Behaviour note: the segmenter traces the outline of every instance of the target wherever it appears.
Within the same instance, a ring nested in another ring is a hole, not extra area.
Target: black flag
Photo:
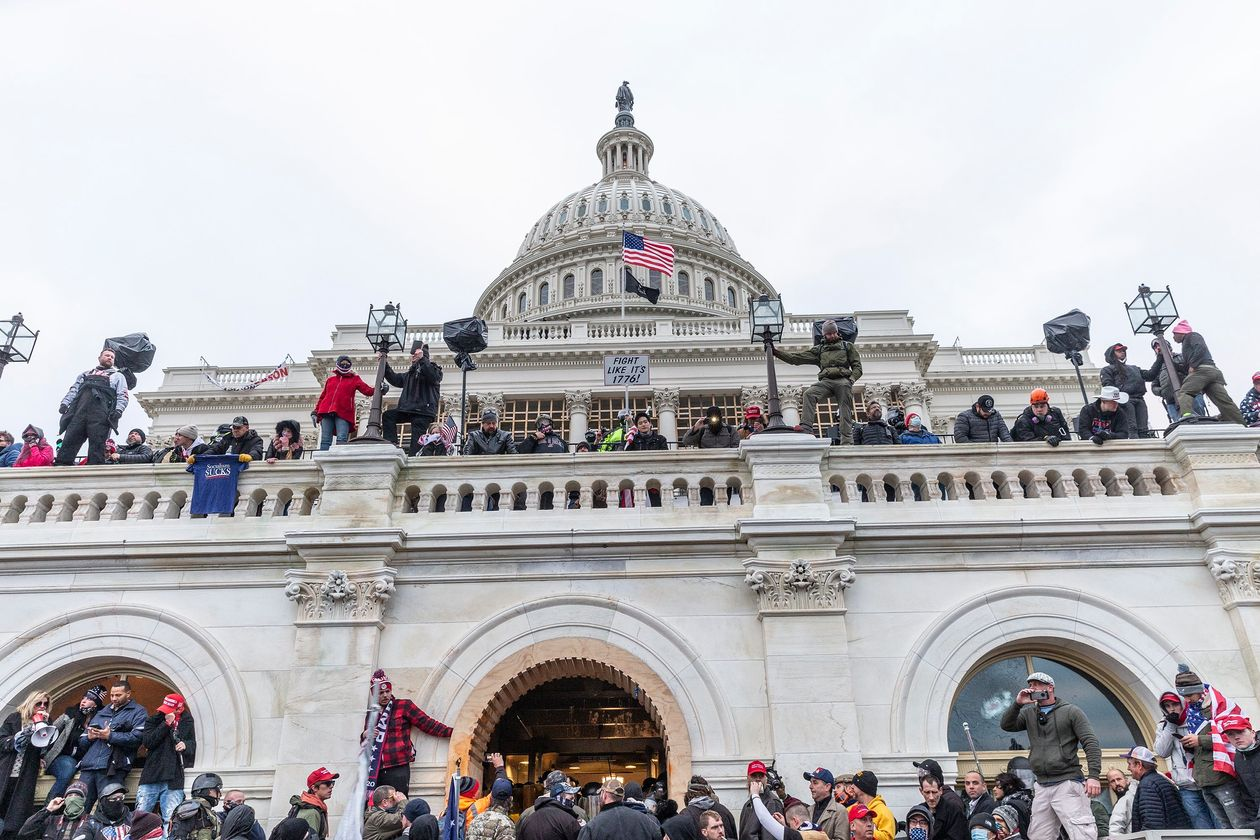
[[[624,268],[625,278],[625,290],[638,295],[648,300],[650,303],[655,304],[662,290],[643,285],[637,281],[628,267]]]

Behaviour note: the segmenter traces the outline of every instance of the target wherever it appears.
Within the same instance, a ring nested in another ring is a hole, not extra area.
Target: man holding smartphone
[[[1027,732],[1030,748],[1029,760],[1036,777],[1028,840],[1056,840],[1062,828],[1071,840],[1097,840],[1097,829],[1089,801],[1101,792],[1101,754],[1099,742],[1084,712],[1080,708],[1056,698],[1054,678],[1043,672],[1034,672],[1027,677],[1027,688],[1021,690],[1003,716],[999,726],[1006,732]],[[1085,749],[1088,771],[1083,773],[1077,753]]]
[[[80,736],[80,747],[83,757],[79,763],[80,779],[86,786],[85,811],[90,812],[100,790],[111,783],[122,784],[141,744],[148,716],[146,710],[132,700],[132,689],[126,679],[119,679],[110,688],[110,704],[97,711],[84,734]]]

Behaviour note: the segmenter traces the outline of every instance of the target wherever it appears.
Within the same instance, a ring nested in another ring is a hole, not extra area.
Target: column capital
[[[892,394],[893,385],[886,383],[872,382],[863,384],[863,402],[865,403],[873,400],[886,408],[889,404]]]
[[[652,399],[655,410],[658,417],[662,411],[672,411],[676,412],[678,409],[680,397],[678,388],[666,387],[653,388]]]
[[[776,614],[842,614],[846,611],[842,593],[855,582],[854,557],[844,556],[822,562],[800,559],[792,561],[787,568],[773,568],[757,565],[749,566],[744,583],[759,597],[759,617]]]
[[[780,387],[780,402],[781,408],[790,408],[799,412],[802,406],[804,393],[808,386],[798,385],[788,385]]]
[[[592,402],[592,392],[587,389],[577,389],[564,391],[565,409],[571,413],[576,410],[582,412],[589,413]]]
[[[317,571],[291,569],[286,571],[285,596],[300,607],[296,625],[372,625],[383,627],[382,615],[385,604],[395,592],[394,580],[397,572],[394,568],[384,567],[374,569],[350,571],[343,570]]]
[[[912,382],[900,383],[897,387],[903,403],[908,404],[912,403],[921,405],[928,406],[931,401],[933,395],[930,389],[924,383],[917,381]]]
[[[741,404],[746,409],[751,405],[756,405],[764,409],[768,407],[768,388],[765,386],[744,386],[741,390]],[[780,388],[781,400],[783,399],[782,394],[786,388]]]

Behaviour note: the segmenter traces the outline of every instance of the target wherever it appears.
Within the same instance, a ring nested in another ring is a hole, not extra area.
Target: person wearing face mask
[[[556,432],[551,416],[541,415],[536,419],[536,430],[525,435],[524,439],[519,445],[519,450],[521,454],[567,453],[569,445],[557,431]]]
[[[232,808],[222,822],[222,831],[219,840],[255,840],[262,832],[262,827],[258,824],[254,810],[249,806],[242,803]]]
[[[436,419],[440,395],[440,386],[443,376],[442,368],[431,360],[429,344],[416,340],[411,347],[410,366],[404,373],[395,372],[386,362],[385,379],[391,385],[401,389],[396,407],[385,411],[383,417],[383,434],[385,439],[395,444],[399,441],[397,427],[399,422],[409,422],[411,426],[411,441],[406,453],[411,456],[417,455],[420,447],[419,440],[427,426]],[[378,354],[382,359],[386,354]]]
[[[997,805],[991,813],[998,830],[997,835],[999,840],[1024,840],[1020,828],[1020,815],[1015,807],[1008,805]]]
[[[906,417],[906,428],[900,435],[898,439],[901,444],[941,444],[940,438],[925,428],[922,419],[917,413],[911,412]]]
[[[312,417],[320,429],[319,451],[325,451],[331,448],[335,436],[337,444],[344,444],[356,429],[355,394],[360,393],[368,397],[373,396],[376,390],[361,379],[352,369],[352,361],[348,355],[342,355],[337,358],[333,373],[326,379]]]
[[[104,686],[98,685],[87,690],[77,705],[70,706],[53,722],[57,735],[44,753],[45,772],[55,779],[45,800],[45,804],[64,794],[77,769],[79,740],[88,722],[107,701],[107,691]]]
[[[699,419],[682,438],[682,446],[704,449],[733,448],[739,445],[739,434],[735,427],[727,423],[719,406],[713,404],[707,410],[704,418]]]
[[[102,786],[99,791],[99,797],[91,814],[82,829],[74,835],[74,840],[115,840],[132,836],[135,816],[125,805],[126,789],[121,783],[111,782]],[[160,819],[150,813],[160,832]]]
[[[406,803],[408,797],[389,785],[379,785],[372,791],[372,806],[367,813],[362,832],[363,840],[392,840],[402,835],[404,828],[404,817],[401,809]]]
[[[287,419],[277,422],[275,435],[269,443],[265,455],[265,463],[272,464],[279,460],[300,460],[304,453],[299,424],[295,420]]]
[[[968,821],[968,832],[969,840],[997,840],[999,830],[995,820],[991,813],[984,812],[975,815]]]
[[[233,789],[225,792],[223,796],[222,811],[217,815],[224,826],[224,838],[226,838],[227,827],[227,819],[236,808],[245,805],[246,799],[245,795],[241,790]],[[261,823],[257,821],[256,816],[251,808],[251,813],[254,817],[248,840],[267,840],[267,834]]]
[[[184,801],[185,769],[194,763],[196,754],[196,742],[194,721],[181,694],[169,694],[147,720],[142,742],[148,751],[136,792],[136,808],[140,811],[150,811],[155,804],[159,805],[164,824],[169,824],[177,806]]]
[[[923,802],[910,808],[905,817],[907,840],[929,840],[934,830],[935,819],[931,809]]]
[[[223,784],[220,775],[211,772],[198,775],[193,781],[190,791],[192,798],[177,806],[169,823],[167,835],[168,840],[218,840],[221,834],[222,823],[214,810],[220,801]]]
[[[558,782],[550,788],[549,797],[536,802],[533,813],[528,821],[519,829],[518,840],[576,840],[583,825],[574,808],[579,787],[571,786],[566,780]]]
[[[1067,423],[1060,409],[1051,406],[1048,392],[1043,388],[1035,388],[1030,395],[1030,405],[1024,409],[1013,425],[1011,433],[1015,441],[1024,442],[1043,441],[1053,447],[1058,446],[1060,442],[1071,439]]]
[[[23,823],[17,834],[17,840],[71,840],[78,835],[88,818],[84,805],[86,792],[86,786],[80,782],[75,782],[66,787],[64,797],[58,796],[51,799],[44,808],[38,810]]]
[[[47,441],[41,428],[29,424],[22,433],[22,446],[13,464],[14,468],[48,466],[53,464],[55,455],[53,448]]]

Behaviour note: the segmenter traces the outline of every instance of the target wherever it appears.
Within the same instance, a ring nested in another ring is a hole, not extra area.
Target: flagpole
[[[626,319],[626,298],[627,292],[625,275],[628,271],[633,275],[628,266],[619,260],[621,270],[618,274],[622,291],[621,298],[621,318],[623,329],[626,329],[625,323]],[[623,397],[623,410],[627,417],[623,419],[623,430],[625,421],[629,414],[629,388],[627,383],[624,390]],[[623,230],[623,246],[624,244],[624,232]]]

